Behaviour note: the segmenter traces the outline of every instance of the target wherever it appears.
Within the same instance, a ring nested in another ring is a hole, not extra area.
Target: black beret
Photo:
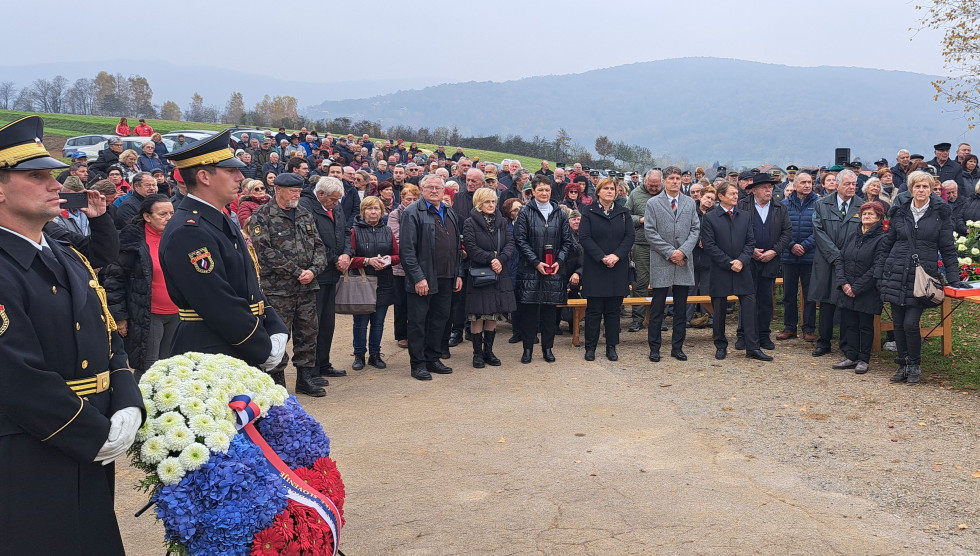
[[[744,171],[743,171],[738,174],[738,179],[740,180],[753,179],[754,175],[758,175],[748,170]]]
[[[914,154],[910,155],[910,160],[924,160],[924,155],[918,154]]]
[[[304,180],[300,175],[293,173],[285,173],[277,175],[273,182],[276,187],[304,187]]]
[[[951,144],[947,142],[944,142],[934,145],[934,150],[939,151],[949,151],[951,148]]]

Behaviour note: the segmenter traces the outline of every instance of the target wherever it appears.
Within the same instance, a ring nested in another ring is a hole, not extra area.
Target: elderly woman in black
[[[584,207],[579,230],[579,238],[584,254],[582,262],[583,274],[583,292],[587,300],[585,323],[585,360],[594,361],[599,337],[600,320],[605,322],[606,356],[609,361],[618,361],[616,346],[619,342],[620,324],[619,312],[624,298],[629,292],[629,255],[635,239],[635,232],[629,211],[616,203],[617,186],[614,180],[607,178],[598,182],[596,192],[597,202]]]
[[[926,171],[914,171],[908,177],[907,182],[911,197],[903,193],[897,198],[889,214],[890,226],[881,245],[882,255],[876,264],[874,276],[878,278],[882,301],[890,303],[898,356],[896,361],[900,366],[890,381],[917,384],[921,379],[921,350],[920,319],[924,310],[933,305],[913,296],[916,265],[935,278],[941,273],[938,264],[941,257],[948,282],[954,287],[968,287],[959,280],[956,248],[953,237],[952,209],[938,196],[931,193],[934,178]]]
[[[837,305],[840,310],[840,335],[845,338],[845,359],[833,365],[834,369],[854,369],[856,374],[863,374],[869,371],[870,354],[873,337],[874,316],[880,314],[882,305],[878,284],[873,275],[876,260],[882,255],[880,245],[885,236],[882,224],[884,212],[880,201],[867,201],[858,209],[861,220],[860,232],[846,237],[836,269]]]
[[[566,302],[566,283],[559,271],[566,260],[574,241],[567,217],[556,202],[551,201],[551,180],[545,175],[536,175],[532,182],[533,196],[519,213],[515,227],[515,242],[521,259],[518,270],[519,294],[518,302],[522,304],[522,336],[524,348],[520,362],[527,364],[531,362],[536,330],[540,330],[543,359],[550,363],[555,361],[553,350],[558,305]]]
[[[463,241],[466,247],[470,268],[490,268],[498,278],[493,284],[481,286],[475,285],[473,276],[468,278],[466,286],[465,309],[470,326],[471,338],[473,345],[473,368],[484,368],[487,364],[498,367],[501,363],[493,352],[497,322],[505,319],[504,314],[517,310],[508,262],[516,255],[514,240],[506,219],[496,210],[497,196],[495,190],[484,187],[473,193],[473,208],[463,226]]]

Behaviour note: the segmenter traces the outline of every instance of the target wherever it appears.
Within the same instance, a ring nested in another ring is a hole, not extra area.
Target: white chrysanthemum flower
[[[226,420],[217,422],[219,432],[226,434],[229,438],[233,437],[237,434],[238,430],[235,425],[233,420]]]
[[[141,384],[147,384],[154,387],[168,372],[170,368],[165,365],[161,365],[157,363],[144,373],[140,380]]]
[[[185,395],[203,400],[209,398],[208,392],[209,388],[206,382],[199,380],[191,380],[185,383],[184,391]]]
[[[283,387],[275,384],[274,388],[269,391],[270,398],[273,406],[278,406],[283,405],[288,397],[288,391]]]
[[[197,439],[194,434],[187,426],[181,426],[172,428],[164,434],[168,445],[171,451],[181,451]]]
[[[175,377],[171,375],[168,375],[161,378],[155,385],[155,390],[160,391],[158,390],[169,388],[178,388],[180,381]]]
[[[189,417],[207,413],[207,407],[201,399],[195,398],[186,398],[180,405],[181,412],[188,417]]]
[[[163,484],[168,485],[174,484],[178,482],[185,476],[186,472],[177,457],[166,457],[157,467],[157,474]]]
[[[185,471],[190,472],[194,471],[198,469],[207,462],[210,456],[210,451],[205,445],[195,442],[183,449],[177,459],[183,467]]]
[[[260,409],[260,415],[265,415],[268,411],[271,406],[271,402],[270,398],[266,395],[262,394],[256,394],[252,400]]]
[[[189,428],[199,437],[205,437],[219,430],[215,421],[211,416],[202,413],[191,417],[189,421]]]
[[[184,417],[179,413],[174,411],[170,411],[160,415],[155,420],[154,426],[161,434],[165,434],[174,427],[187,426]]]
[[[190,351],[189,353],[182,355],[175,356],[167,360],[169,363],[171,369],[178,366],[184,366],[193,368],[195,366],[195,362],[188,356],[192,354]]]
[[[170,453],[166,440],[161,436],[152,436],[143,443],[140,453],[140,459],[145,463],[149,465],[154,465],[159,463],[165,459]]]
[[[181,394],[177,388],[165,388],[158,391],[154,396],[153,400],[160,411],[169,411],[177,407],[181,400]]]
[[[215,381],[217,377],[217,373],[213,370],[204,368],[197,368],[197,378],[202,381],[206,384],[210,385]]]
[[[137,432],[136,441],[144,442],[154,434],[155,432],[154,420],[148,418],[140,428]]]
[[[222,453],[226,453],[230,446],[230,437],[223,432],[215,432],[205,438],[205,445],[212,451]]]
[[[232,380],[227,378],[219,379],[216,385],[212,385],[212,390],[217,390],[222,391],[228,393],[232,393],[238,390],[238,385]],[[230,397],[226,402],[230,402]]]
[[[204,401],[205,408],[205,412],[213,418],[217,420],[223,418],[228,407],[227,402],[217,398],[216,396]]]
[[[194,363],[190,366],[195,366],[200,363],[206,358],[210,356],[199,352],[187,352],[185,355],[187,359]]]
[[[148,419],[155,417],[159,411],[156,405],[152,399],[145,398],[141,401],[143,401],[144,406]]]
[[[193,367],[182,365],[171,369],[169,376],[174,377],[182,382],[190,380],[194,377],[194,372]]]
[[[138,386],[141,392],[143,398],[152,398],[154,390],[153,386],[147,383],[140,382]]]

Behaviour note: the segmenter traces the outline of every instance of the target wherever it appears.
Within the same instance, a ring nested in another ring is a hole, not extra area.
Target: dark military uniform
[[[274,307],[292,334],[293,348],[293,362],[295,367],[316,367],[317,332],[319,326],[316,299],[319,284],[316,277],[327,268],[326,250],[318,231],[313,215],[301,205],[289,211],[284,210],[273,200],[254,211],[249,223],[249,230],[261,271],[262,287],[270,304]],[[304,270],[312,270],[314,278],[309,284],[301,284],[297,279]],[[284,370],[288,362],[288,355],[273,372],[277,373]]]
[[[97,285],[80,252],[47,237],[44,253],[33,241],[0,228],[0,384],[0,554],[124,554],[113,506],[115,468],[93,461],[107,440],[112,413],[130,407],[143,408],[141,395],[127,361],[120,336],[109,330],[105,308],[93,286]],[[39,117],[27,117],[0,130],[0,170],[52,169],[65,166],[39,151],[25,164],[18,163],[25,152],[9,155],[10,135],[27,125],[30,139],[43,136]],[[113,227],[109,215],[92,218],[92,225]]]
[[[289,332],[260,290],[254,266],[240,229],[226,214],[189,193],[180,204],[162,236],[160,247],[160,262],[171,298],[180,309],[180,323],[175,333],[172,352],[176,354],[191,351],[227,355],[238,358],[253,366],[264,364],[272,352],[271,335]],[[239,167],[243,165],[227,147],[230,129],[166,157],[184,171],[194,171],[187,161],[195,161],[198,165],[211,164],[218,166]]]

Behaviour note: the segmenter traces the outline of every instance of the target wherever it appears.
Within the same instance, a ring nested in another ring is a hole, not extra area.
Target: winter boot
[[[472,364],[473,368],[483,368],[486,366],[483,352],[483,333],[471,333],[471,339],[473,346],[473,355]]]
[[[310,379],[312,369],[308,367],[297,368],[296,392],[308,395],[312,397],[323,397],[326,393],[324,389],[312,383]]]
[[[501,362],[493,352],[493,347],[496,331],[483,331],[483,356],[484,360],[488,365],[495,366],[500,366]]]
[[[905,382],[908,377],[908,366],[907,359],[902,359],[899,363],[897,359],[899,366],[895,374],[891,377],[890,381],[896,383]]]
[[[286,387],[286,383],[284,373],[284,371],[274,372],[270,373],[271,378],[273,379],[274,383],[281,386]]]
[[[908,372],[907,377],[907,384],[911,385],[915,385],[920,383],[921,379],[921,368],[920,364],[909,364],[907,368]]]

